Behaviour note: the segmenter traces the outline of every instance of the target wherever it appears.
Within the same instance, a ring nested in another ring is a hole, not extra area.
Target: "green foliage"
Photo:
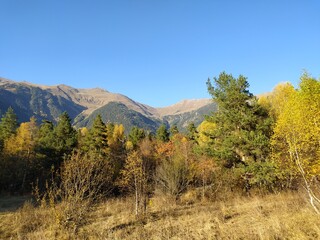
[[[144,130],[145,129],[141,129],[135,126],[130,130],[128,137],[129,141],[132,143],[134,148],[136,148],[137,147],[139,142],[146,137],[146,134]]]
[[[102,120],[101,115],[97,115],[97,116],[94,121],[92,127],[89,131],[88,140],[88,148],[96,152],[105,153],[107,149],[108,145],[107,138],[107,129],[105,124]]]
[[[53,145],[55,137],[54,136],[54,125],[52,122],[44,120],[40,126],[39,131],[38,147],[40,152],[48,155],[49,154],[53,152],[54,147]]]
[[[280,188],[281,187],[281,183],[283,179],[283,175],[281,171],[277,166],[276,164],[270,161],[265,161],[267,162],[253,163],[249,165],[250,166],[245,167],[245,174],[243,175],[250,186],[250,188],[253,187],[257,187],[262,190],[264,189],[270,191],[275,191],[275,190]]]
[[[110,102],[104,106],[92,112],[87,118],[78,120],[80,121],[75,123],[76,127],[91,127],[96,116],[100,114],[102,117],[102,119],[105,123],[110,122],[108,123],[122,124],[126,130],[128,135],[130,129],[134,126],[144,129],[151,132],[155,132],[158,127],[161,123],[160,120],[147,117],[140,113],[136,111],[130,109],[125,105],[121,103],[117,102]]]
[[[205,118],[205,116],[214,112],[217,110],[217,104],[213,102],[211,103],[206,105],[196,110],[190,112],[186,112],[178,114],[171,115],[167,115],[163,117],[164,122],[171,126],[176,125],[177,125],[179,132],[186,133],[188,132],[188,125],[193,122],[196,127],[201,124],[201,123]]]
[[[169,130],[170,134],[171,137],[179,133],[179,132],[178,128],[176,124],[173,124],[170,128]]]
[[[41,88],[26,84],[22,83],[15,83],[13,82],[8,84],[1,86],[0,91],[0,108],[3,112],[10,106],[14,109],[20,121],[24,122],[28,121],[30,117],[35,116],[40,123],[43,120],[47,120],[55,122],[61,114],[65,111],[73,118],[74,118],[84,110],[84,107],[79,105],[71,100],[66,98],[56,96],[49,91]]]
[[[249,84],[246,78],[241,75],[237,78],[223,72],[218,78],[214,78],[214,85],[209,79],[207,83],[209,92],[218,106],[218,110],[208,120],[216,124],[216,128],[213,135],[209,137],[215,139],[212,148],[214,155],[219,159],[225,162],[225,166],[231,167],[238,163],[247,163],[251,161],[265,161],[269,152],[269,139],[271,132],[271,121],[266,110],[265,110],[257,103],[257,99],[248,91]]]
[[[192,122],[190,123],[189,123],[187,128],[188,132],[187,135],[189,139],[190,140],[195,141],[197,137],[198,132],[196,127],[194,123]]]
[[[167,129],[166,125],[163,124],[157,129],[156,134],[156,138],[160,141],[165,142],[169,141],[169,133]]]
[[[9,139],[9,137],[15,134],[18,126],[16,113],[15,115],[13,108],[9,107],[7,111],[2,117],[0,123],[0,151],[3,147],[4,141],[8,139]]]
[[[72,128],[71,120],[67,112],[64,112],[59,118],[57,125],[54,129],[54,146],[57,151],[63,154],[67,154],[71,153],[72,149],[76,146],[77,142],[77,133],[73,127]]]

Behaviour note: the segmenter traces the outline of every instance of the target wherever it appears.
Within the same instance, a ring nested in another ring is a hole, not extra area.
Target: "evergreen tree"
[[[54,125],[52,122],[45,120],[44,119],[41,125],[40,124],[39,134],[38,147],[40,152],[45,154],[48,155],[45,153],[51,153],[54,148],[53,143],[54,145]]]
[[[141,140],[145,138],[146,135],[144,130],[139,128],[135,126],[130,130],[128,137],[129,141],[132,143],[134,148],[136,148],[138,144]]]
[[[178,128],[176,124],[174,124],[170,127],[170,131],[169,129],[171,137],[179,133],[179,132]]]
[[[57,125],[54,129],[54,143],[55,149],[63,155],[63,154],[67,154],[71,153],[72,149],[76,146],[77,142],[77,133],[71,124],[71,120],[69,116],[65,111],[59,118],[58,124]]]
[[[101,153],[103,152],[105,153],[107,149],[108,145],[107,134],[107,129],[105,124],[102,119],[101,114],[97,115],[93,123],[92,127],[89,131],[89,149],[93,150],[93,151]]]
[[[218,106],[217,112],[207,120],[214,122],[216,127],[213,136],[209,136],[214,139],[213,150],[213,154],[218,158],[225,161],[226,166],[231,167],[238,163],[243,163],[247,164],[251,161],[263,160],[267,157],[269,150],[269,140],[271,133],[271,121],[266,110],[265,110],[257,103],[257,99],[248,91],[249,84],[244,76],[239,75],[238,79],[224,72],[219,75],[219,78],[214,78],[214,84],[208,79],[207,84],[209,92]]]
[[[190,123],[189,123],[187,128],[188,132],[187,135],[189,140],[195,141],[198,133],[197,130],[197,129],[194,123],[192,122]]]
[[[0,150],[3,149],[4,143],[4,141],[8,139],[8,138],[16,133],[16,130],[18,126],[17,119],[17,117],[14,111],[10,106],[7,111],[3,116],[1,119],[0,124]]]
[[[169,141],[169,133],[165,125],[163,124],[157,129],[156,134],[156,139],[158,139],[160,141],[165,142]]]

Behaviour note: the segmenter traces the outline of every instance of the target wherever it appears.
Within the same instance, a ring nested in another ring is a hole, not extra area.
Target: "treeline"
[[[248,90],[249,84],[246,78],[242,76],[235,78],[231,75],[223,72],[219,76],[207,82],[208,90],[218,107],[218,111],[209,116],[198,128],[191,123],[186,134],[179,132],[176,126],[166,129],[165,125],[160,126],[156,133],[152,134],[136,127],[132,128],[127,136],[122,125],[103,122],[98,114],[91,128],[73,129],[68,113],[63,113],[56,124],[46,121],[38,124],[34,117],[18,126],[16,115],[10,107],[2,117],[0,123],[0,147],[1,151],[0,170],[0,190],[4,193],[28,193],[36,190],[47,194],[54,188],[61,194],[55,200],[64,199],[62,195],[79,195],[80,201],[90,196],[94,199],[98,196],[120,196],[130,193],[135,195],[136,214],[146,211],[150,197],[157,193],[172,197],[178,201],[181,195],[190,189],[197,189],[201,198],[210,198],[226,192],[235,191],[249,193],[258,192],[275,192],[287,189],[297,189],[302,183],[313,202],[317,200],[314,185],[318,181],[320,170],[320,82],[307,74],[303,74],[297,90],[289,83],[278,84],[271,93],[257,98]]]

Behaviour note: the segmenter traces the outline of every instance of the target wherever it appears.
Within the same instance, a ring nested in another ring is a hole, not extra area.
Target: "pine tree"
[[[139,128],[135,126],[130,130],[128,137],[129,140],[132,144],[134,148],[136,148],[138,144],[141,140],[145,138],[146,135],[144,130]]]
[[[58,124],[57,125],[54,129],[54,145],[57,151],[61,153],[62,155],[71,153],[72,149],[76,146],[77,142],[77,133],[73,127],[72,128],[71,120],[69,116],[65,111],[59,118]]]
[[[194,123],[192,122],[190,123],[189,123],[187,128],[188,132],[187,135],[189,139],[189,140],[196,141],[197,135],[198,134],[197,129]]]
[[[179,133],[179,132],[178,128],[176,124],[173,124],[170,128],[170,133],[171,137]]]
[[[51,152],[51,150],[55,147],[53,146],[54,140],[54,125],[53,123],[49,121],[43,120],[42,124],[40,125],[39,134],[38,146],[41,153],[46,153],[47,151]]]
[[[105,124],[102,119],[101,115],[99,113],[95,119],[93,123],[92,127],[89,131],[89,136],[88,134],[89,140],[88,139],[89,148],[90,149],[96,152],[102,153],[106,153],[108,145],[107,134],[107,129]]]
[[[9,139],[9,137],[15,134],[18,126],[17,119],[17,117],[14,111],[10,106],[7,111],[3,116],[1,119],[0,124],[0,150],[3,149],[4,143],[5,140]]]
[[[213,154],[219,159],[225,161],[225,166],[230,167],[238,163],[243,163],[248,164],[249,161],[265,160],[269,151],[269,140],[271,133],[271,121],[266,110],[265,110],[257,103],[257,99],[248,91],[249,84],[244,76],[241,75],[237,78],[223,72],[219,76],[213,80],[214,84],[208,79],[207,84],[209,92],[218,106],[218,110],[208,120],[214,122],[216,127],[213,136],[209,136],[214,140],[213,147]]]
[[[157,129],[156,134],[156,138],[160,141],[165,142],[169,141],[169,133],[165,125],[163,124]]]

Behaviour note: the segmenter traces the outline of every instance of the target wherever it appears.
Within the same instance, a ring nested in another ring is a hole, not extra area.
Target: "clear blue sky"
[[[291,0],[242,0],[207,0],[195,1],[180,0],[42,0],[0,0],[0,76],[18,81],[29,81],[35,83],[49,85],[65,84],[80,88],[100,87],[110,91],[124,94],[140,102],[156,107],[169,105],[184,99],[204,98],[209,97],[205,83],[208,77],[217,76],[222,70],[235,75],[242,74],[248,77],[251,91],[255,94],[271,91],[276,84],[282,81],[289,81],[296,85],[304,68],[317,79],[320,75],[320,1],[316,0],[299,1]]]

